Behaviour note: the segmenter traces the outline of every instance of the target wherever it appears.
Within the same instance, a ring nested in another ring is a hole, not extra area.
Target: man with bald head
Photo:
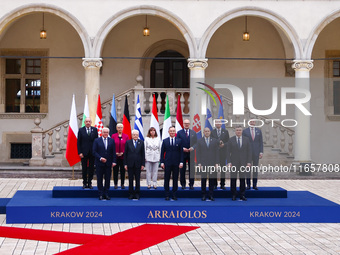
[[[92,182],[94,171],[94,161],[95,159],[92,150],[94,140],[98,137],[98,132],[96,127],[91,127],[91,120],[88,116],[85,120],[85,126],[79,129],[78,134],[77,146],[79,157],[81,158],[82,170],[83,185],[83,189],[88,188],[92,189]]]

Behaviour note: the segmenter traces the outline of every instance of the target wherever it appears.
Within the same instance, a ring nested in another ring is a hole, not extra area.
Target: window
[[[335,59],[340,57],[340,51],[336,50],[332,50],[330,51],[326,51],[326,58],[335,58],[326,62],[325,75],[325,109],[327,116],[329,120],[333,120],[340,121],[340,60]]]
[[[48,60],[45,58],[38,58],[41,56],[47,56],[47,51],[38,51],[2,50],[1,55],[10,56],[2,59],[2,73],[4,78],[2,82],[1,86],[4,91],[5,98],[2,99],[0,94],[0,102],[4,102],[2,107],[0,104],[0,112],[7,113],[47,113],[47,66]]]
[[[28,159],[32,157],[32,146],[31,144],[17,143],[12,143],[11,146],[11,154],[10,158],[13,159],[23,159],[27,158]]]

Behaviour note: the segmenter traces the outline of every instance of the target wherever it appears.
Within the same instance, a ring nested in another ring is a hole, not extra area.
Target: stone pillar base
[[[44,166],[45,164],[45,159],[37,159],[31,158],[29,161],[29,166]]]

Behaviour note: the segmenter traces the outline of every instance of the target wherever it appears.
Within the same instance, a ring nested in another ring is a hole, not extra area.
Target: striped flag
[[[131,133],[130,116],[129,117],[128,101],[127,96],[125,96],[125,101],[124,112],[123,119],[122,123],[124,127],[123,128],[123,133],[127,134],[130,140],[132,138]]]
[[[96,114],[95,122],[95,126],[98,130],[98,137],[101,137],[102,135],[102,130],[104,126],[103,127],[102,116],[101,104],[100,95],[98,95],[97,111]]]
[[[180,96],[182,95],[178,94],[177,106],[176,123],[175,125],[176,129],[176,134],[179,131],[183,129],[183,120],[181,107],[180,98]]]
[[[66,152],[65,156],[70,166],[74,165],[80,161],[80,158],[78,154],[77,143],[78,126],[75,102],[75,95],[73,95],[71,110],[69,123],[68,134],[67,139]]]
[[[224,119],[224,117],[223,104],[221,104],[219,105],[218,118],[220,119]],[[221,127],[221,128],[225,129],[225,126],[224,121]],[[222,102],[222,97],[220,94],[220,99],[221,99],[220,101]]]
[[[157,108],[157,102],[155,97],[155,93],[153,96],[153,98],[152,113],[150,121],[150,127],[154,127],[157,133],[157,136],[160,137],[160,133],[159,124]]]
[[[170,110],[168,96],[167,94],[166,100],[166,104],[164,117],[163,128],[162,136],[162,140],[163,140],[170,136],[169,135],[168,131],[171,126],[171,121]]]
[[[196,103],[195,112],[195,114],[193,118],[193,129],[196,133],[197,135],[197,139],[203,138],[202,137],[201,127],[200,112],[200,107],[199,103]]]
[[[86,94],[85,99],[84,109],[83,113],[82,126],[83,128],[85,125],[85,119],[89,117],[90,117],[89,108],[88,102],[88,98]]]
[[[140,139],[144,141],[143,125],[141,111],[139,95],[137,97],[136,109],[135,114],[135,118],[134,129],[138,130],[139,132],[139,139]]]
[[[112,134],[117,133],[116,125],[117,125],[116,107],[115,104],[115,95],[113,94],[111,110],[110,114],[110,118],[109,125],[110,132],[109,134],[111,138]]]
[[[211,108],[210,101],[210,97],[208,97],[207,104],[207,114],[205,124],[205,128],[207,128],[207,126],[210,130],[214,129],[212,127],[212,114],[210,108]]]

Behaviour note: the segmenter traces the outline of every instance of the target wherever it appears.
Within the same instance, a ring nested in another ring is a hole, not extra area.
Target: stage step
[[[93,198],[98,197],[98,191],[96,186],[92,189],[84,189],[79,186],[54,186],[52,193],[53,198]],[[260,187],[259,190],[246,190],[245,196],[251,198],[287,198],[287,190],[279,187]],[[159,187],[156,189],[147,189],[147,187],[141,187],[140,194],[141,198],[164,198],[165,192],[163,187]],[[183,191],[180,187],[177,192],[177,198],[201,198],[202,196],[201,188],[195,186],[194,190],[187,189]],[[125,187],[125,189],[115,189],[111,187],[109,191],[109,196],[113,198],[120,198],[118,197],[126,198],[129,196],[128,187]],[[226,190],[218,189],[214,190],[214,197],[219,198],[231,198],[232,194],[229,187],[227,187]]]
[[[6,214],[6,206],[11,199],[9,198],[0,198],[0,214]]]
[[[340,205],[306,191],[287,191],[287,198],[248,198],[248,201],[233,201],[229,198],[218,198],[214,201],[203,201],[199,198],[180,198],[176,201],[167,201],[162,198],[142,198],[138,200],[129,200],[125,198],[114,198],[101,201],[96,198],[52,198],[52,191],[18,191],[6,206],[6,224],[52,223],[131,223],[162,222],[185,223],[282,223],[290,222],[319,223],[340,223]]]

